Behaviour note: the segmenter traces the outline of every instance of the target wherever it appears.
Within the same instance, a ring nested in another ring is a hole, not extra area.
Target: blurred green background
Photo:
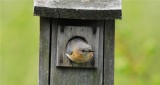
[[[115,85],[160,85],[160,27],[160,0],[123,0],[122,3],[123,3],[122,10],[123,15],[122,20],[117,20],[116,23],[115,49]],[[39,36],[39,17],[33,15],[33,0],[0,0],[0,85],[38,85],[38,68]]]

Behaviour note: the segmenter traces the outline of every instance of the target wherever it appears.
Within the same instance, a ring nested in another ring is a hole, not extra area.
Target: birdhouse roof
[[[120,19],[122,15],[121,12],[121,0],[34,0],[34,15],[38,16],[47,17],[58,18],[75,19],[89,19],[98,20],[115,19]]]

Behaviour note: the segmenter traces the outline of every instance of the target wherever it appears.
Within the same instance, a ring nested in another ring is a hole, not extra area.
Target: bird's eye
[[[94,50],[89,50],[89,52],[94,52]]]
[[[82,50],[82,52],[85,52],[85,50]]]

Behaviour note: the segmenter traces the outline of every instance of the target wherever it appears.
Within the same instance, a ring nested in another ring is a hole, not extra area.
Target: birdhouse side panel
[[[39,85],[50,85],[48,84],[50,72],[49,70],[50,66],[49,68],[50,64],[50,45],[51,47],[50,42],[50,29],[51,31],[50,27],[51,29],[50,24],[50,19],[48,18],[40,17],[40,43],[39,58]]]
[[[109,20],[105,21],[104,38],[104,85],[114,85],[114,45],[115,31],[115,20]]]

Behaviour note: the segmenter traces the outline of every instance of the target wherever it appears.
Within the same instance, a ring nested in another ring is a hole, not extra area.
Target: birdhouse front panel
[[[50,39],[51,39],[51,49],[50,68],[50,73],[49,71],[50,76],[49,77],[50,85],[101,85],[101,84],[103,80],[103,38],[103,27],[104,23],[103,21],[81,20],[72,20],[56,19],[52,19]],[[65,51],[68,41],[73,40],[78,38],[79,40],[79,38],[83,40],[89,44],[92,48],[93,51],[94,49],[94,53],[93,58],[88,61],[84,63],[76,63],[71,61],[66,55],[66,51]]]
[[[78,20],[71,20],[65,21],[67,20],[61,20],[59,24],[57,30],[58,28],[57,41],[57,67],[70,67],[87,68],[96,68],[98,65],[98,59],[103,57],[101,55],[100,57],[99,48],[100,42],[102,38],[100,38],[100,35],[103,35],[102,31],[100,34],[100,30],[101,32],[103,28],[103,22],[100,22],[88,20],[82,20],[84,21]],[[87,50],[87,45],[83,44],[83,42],[79,41],[73,43],[67,48],[67,44],[72,38],[77,39],[81,39],[85,41],[90,47],[90,50],[88,48]],[[91,53],[93,53],[93,56],[90,56],[93,58],[86,60],[82,58],[88,57],[82,55],[85,54],[90,53],[91,50],[93,50]],[[66,56],[68,55],[73,56],[73,58],[76,58],[75,60],[69,59],[70,58]],[[70,49],[71,52],[69,53],[67,53],[67,49],[68,51]],[[74,45],[72,45],[72,44],[76,44]],[[102,46],[104,45],[102,44],[101,44]],[[86,52],[83,52],[84,50]],[[79,54],[80,56],[77,55]],[[80,52],[81,50],[82,52]],[[75,57],[79,57],[77,58]],[[78,61],[79,59],[79,63]]]

